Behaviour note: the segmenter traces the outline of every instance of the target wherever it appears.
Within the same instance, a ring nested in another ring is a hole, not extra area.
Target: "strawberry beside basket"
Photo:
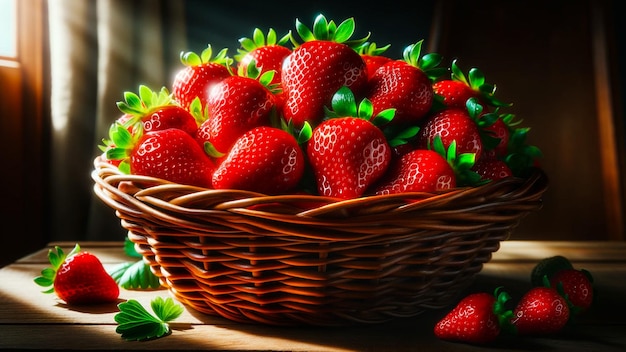
[[[319,196],[297,195],[268,196],[246,191],[208,189],[178,184],[152,177],[125,174],[101,157],[96,157],[92,174],[95,194],[115,211],[128,235],[163,284],[177,300],[200,312],[224,317],[237,322],[276,325],[335,325],[381,323],[397,317],[408,317],[451,304],[460,290],[466,287],[526,215],[541,208],[543,195],[548,185],[547,175],[538,168],[527,178],[511,177],[476,187],[459,188],[435,194],[415,192],[392,195],[370,196],[347,200]]]

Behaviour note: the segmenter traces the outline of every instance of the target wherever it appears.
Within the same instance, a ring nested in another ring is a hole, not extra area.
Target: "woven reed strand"
[[[212,190],[177,184],[149,177],[121,174],[118,169],[97,157],[92,174],[95,195],[115,211],[130,239],[161,281],[179,301],[203,313],[221,316],[237,322],[276,325],[336,325],[380,323],[399,317],[411,317],[430,309],[439,309],[451,304],[460,290],[466,287],[499,247],[500,242],[507,239],[523,217],[541,208],[543,195],[548,185],[547,177],[540,169],[527,179],[511,178],[473,188],[457,189],[441,194],[417,193],[364,197],[352,200],[339,200],[327,197],[303,195],[268,196],[240,190]]]

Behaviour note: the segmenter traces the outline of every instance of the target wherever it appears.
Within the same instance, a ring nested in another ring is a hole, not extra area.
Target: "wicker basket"
[[[542,206],[541,198],[548,184],[547,176],[539,169],[528,179],[512,178],[474,188],[456,189],[439,195],[420,193],[367,197],[343,201],[331,198],[304,195],[270,196],[235,190],[210,190],[172,183],[155,178],[123,174],[99,157],[94,160],[94,190],[98,197],[115,210],[130,238],[151,268],[176,299],[198,311],[239,322],[278,325],[341,325],[384,322],[394,318],[415,316],[427,310],[442,308],[452,303],[499,247],[500,241],[506,240],[522,218]]]

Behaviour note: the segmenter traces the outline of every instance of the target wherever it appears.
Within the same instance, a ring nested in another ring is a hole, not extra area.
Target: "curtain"
[[[115,102],[123,100],[123,91],[137,91],[140,84],[145,84],[153,89],[169,86],[175,70],[180,69],[179,52],[187,49],[185,30],[183,1],[149,0],[128,1],[124,0],[48,0],[50,57],[51,123],[49,159],[50,171],[48,229],[49,241],[68,240],[122,240],[126,235],[112,209],[107,207],[93,194],[93,182],[90,177],[94,158],[101,152],[97,147],[106,136],[111,123],[121,115]]]

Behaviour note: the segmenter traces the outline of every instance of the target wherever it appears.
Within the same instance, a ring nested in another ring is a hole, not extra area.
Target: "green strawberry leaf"
[[[121,263],[107,270],[107,272],[115,281],[118,285],[126,289],[157,289],[161,287],[158,277],[151,271],[149,265],[142,260],[135,262],[127,262]],[[123,248],[126,255],[133,258],[141,258],[142,256],[135,250],[134,243],[127,237],[125,240]]]
[[[158,338],[171,334],[169,322],[179,317],[184,310],[181,306],[175,303],[172,298],[165,299],[158,297],[151,301],[151,307],[155,315],[150,314],[138,301],[131,299],[118,305],[120,312],[116,314],[114,318],[118,324],[116,331],[123,339],[131,341],[144,341]]]
[[[121,263],[112,268],[107,271],[118,285],[126,289],[144,290],[151,289],[157,289],[161,287],[158,277],[152,273],[148,264],[141,260],[132,263],[130,262]]]
[[[175,304],[171,298],[164,300],[160,296],[151,301],[151,307],[157,317],[166,322],[171,321],[179,317],[184,311],[182,306]]]
[[[126,237],[123,245],[124,253],[129,256],[135,258],[140,258],[143,256],[137,252],[135,248],[135,244],[127,237]]]

